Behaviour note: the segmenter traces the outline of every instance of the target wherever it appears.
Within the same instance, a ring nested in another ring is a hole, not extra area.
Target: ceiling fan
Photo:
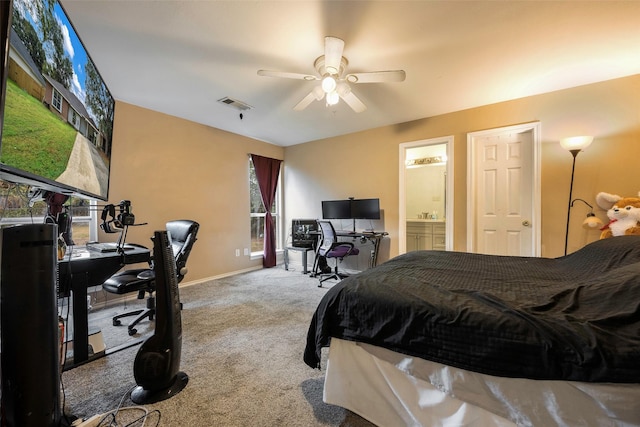
[[[406,74],[404,70],[393,70],[344,74],[349,61],[342,56],[344,48],[344,40],[329,36],[325,39],[325,53],[314,61],[314,65],[317,75],[265,70],[258,70],[257,75],[262,76],[304,80],[309,81],[321,81],[321,84],[317,86],[295,106],[294,110],[299,111],[303,110],[315,100],[319,101],[325,98],[327,105],[335,105],[341,99],[357,113],[367,110],[366,106],[351,90],[349,83],[368,83],[401,82],[405,80]]]

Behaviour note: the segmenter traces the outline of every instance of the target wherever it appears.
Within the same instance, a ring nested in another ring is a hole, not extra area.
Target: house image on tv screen
[[[56,182],[86,195],[107,199],[114,110],[115,103],[60,5],[56,2],[54,7],[41,9],[36,13],[45,13],[59,25],[45,28],[37,24],[42,19],[36,19],[28,13],[28,8],[15,8],[10,36],[7,86],[2,131],[2,149],[0,156],[2,169],[37,181],[40,176],[55,186]]]

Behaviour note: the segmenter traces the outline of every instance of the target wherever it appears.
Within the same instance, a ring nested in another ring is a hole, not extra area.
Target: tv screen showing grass
[[[14,0],[10,33],[0,158],[0,177],[8,181],[22,182],[48,190],[104,200],[108,197],[109,177],[114,111],[114,100],[64,10],[58,2]]]

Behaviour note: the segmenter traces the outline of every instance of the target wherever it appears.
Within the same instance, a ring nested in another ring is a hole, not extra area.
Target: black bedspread
[[[321,348],[328,345],[331,337],[363,342],[464,369],[497,376],[601,382],[640,383],[640,236],[623,236],[597,241],[572,254],[556,259],[494,256],[458,252],[430,251],[412,252],[395,258],[379,266],[348,278],[331,288],[320,302],[310,324],[303,361],[313,368],[320,367]]]

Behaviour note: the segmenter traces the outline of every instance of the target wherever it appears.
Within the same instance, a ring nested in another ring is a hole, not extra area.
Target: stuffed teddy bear
[[[603,192],[599,192],[596,197],[596,203],[603,209],[607,209],[607,216],[610,222],[602,228],[601,239],[617,236],[628,235],[640,235],[640,197],[623,197]]]

